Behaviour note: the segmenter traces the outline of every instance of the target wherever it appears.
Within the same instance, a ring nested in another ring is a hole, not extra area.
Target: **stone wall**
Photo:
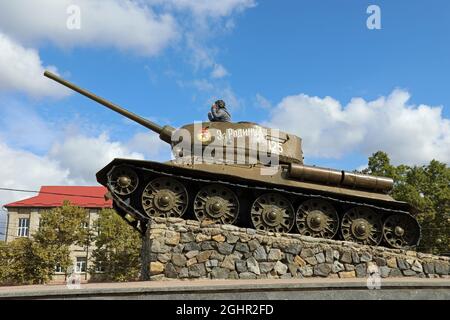
[[[143,279],[148,280],[209,278],[214,279],[243,279],[323,277],[336,278],[362,278],[372,274],[379,274],[382,278],[391,277],[449,277],[450,265],[450,258],[431,255],[417,252],[366,246],[348,242],[319,239],[290,234],[284,235],[247,229],[229,225],[216,225],[174,218],[157,218],[152,223],[146,234],[142,251],[143,265]]]

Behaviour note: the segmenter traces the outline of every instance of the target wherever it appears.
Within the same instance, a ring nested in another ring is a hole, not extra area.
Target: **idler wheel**
[[[280,194],[276,193],[269,193],[259,196],[253,203],[251,210],[251,221],[256,230],[262,230],[283,233],[288,233],[293,227],[295,220],[295,212],[289,200]]]
[[[214,184],[203,187],[197,194],[194,201],[194,213],[199,221],[208,220],[218,223],[225,224],[232,224],[237,220],[239,212],[239,203],[238,198],[234,192],[225,186]]]
[[[181,217],[186,211],[188,204],[188,194],[184,185],[176,179],[165,177],[157,178],[149,182],[142,193],[142,206],[144,210],[149,217]]]
[[[370,208],[364,207],[354,207],[347,211],[342,218],[341,226],[341,230],[344,240],[356,242],[362,244],[378,246],[382,238],[382,227],[381,220],[378,214]]]
[[[131,168],[127,166],[122,165],[114,168],[109,177],[109,182],[112,188],[112,191],[117,194],[123,196],[128,195],[134,192],[139,184],[139,180],[137,175],[135,171]]]
[[[404,214],[396,214],[388,217],[386,219],[383,226],[383,236],[386,242],[390,247],[397,248],[401,248],[405,249],[413,247],[417,245],[420,239],[420,227],[417,221],[412,217],[408,215]]]
[[[314,199],[310,199],[301,204],[297,211],[296,218],[296,226],[300,234],[307,236],[317,237],[330,239],[333,238],[337,231],[339,226],[339,218],[336,209],[328,202],[324,200]]]

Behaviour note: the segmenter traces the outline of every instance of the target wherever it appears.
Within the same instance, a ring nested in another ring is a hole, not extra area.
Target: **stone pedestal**
[[[143,270],[143,280],[188,279],[208,278],[213,279],[258,279],[322,277],[326,278],[411,277],[432,278],[449,277],[450,265],[450,258],[397,249],[389,249],[381,247],[372,247],[341,241],[319,239],[292,234],[286,235],[275,233],[258,231],[229,225],[200,224],[199,222],[174,218],[155,218],[145,236],[142,252]]]

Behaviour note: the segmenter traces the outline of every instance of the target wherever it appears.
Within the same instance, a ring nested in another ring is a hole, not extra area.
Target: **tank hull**
[[[264,167],[256,165],[214,164],[184,164],[173,161],[164,163],[126,159],[115,159],[96,174],[98,182],[107,188],[118,213],[137,229],[144,233],[151,216],[158,216],[192,218],[200,220],[210,219],[219,223],[231,223],[241,226],[276,232],[299,233],[310,236],[349,240],[370,245],[384,245],[388,247],[414,248],[420,240],[420,228],[415,218],[416,212],[408,203],[397,201],[386,194],[333,185],[295,180],[290,177],[288,166],[280,166],[270,174],[261,174]],[[138,180],[134,189],[127,194],[119,194],[114,172],[125,167],[134,172]],[[177,198],[174,187],[184,191],[184,199]],[[397,231],[409,234],[408,241],[402,240],[404,236],[395,235]],[[219,192],[226,193],[228,198],[213,194],[214,188]],[[166,190],[158,184],[175,183]],[[167,210],[170,205],[175,210]],[[171,204],[165,204],[170,201],[173,196]],[[223,218],[219,213],[223,211]]]

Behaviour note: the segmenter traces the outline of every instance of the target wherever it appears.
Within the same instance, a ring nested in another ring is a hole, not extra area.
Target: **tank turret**
[[[163,163],[129,159],[115,159],[97,173],[97,181],[107,188],[115,210],[129,223],[143,233],[153,217],[184,217],[221,223],[252,227],[258,230],[283,233],[296,232],[302,235],[332,239],[341,239],[369,245],[384,245],[395,248],[414,248],[420,240],[420,226],[415,218],[416,210],[407,203],[395,200],[388,194],[394,183],[392,179],[339,170],[304,165],[300,137],[276,129],[264,127],[252,122],[203,122],[188,124],[178,128],[158,125],[71,83],[47,71],[45,76],[89,98],[159,134],[160,139],[170,144],[175,160]],[[262,171],[268,167],[273,170]]]
[[[253,164],[262,162],[261,151],[275,155],[281,163],[303,163],[303,157],[301,147],[301,139],[297,136],[274,129],[267,128],[251,122],[241,122],[237,123],[225,122],[202,122],[185,125],[178,129],[168,126],[161,126],[135,114],[111,102],[73,84],[50,72],[46,71],[43,75],[99,103],[137,123],[159,134],[160,139],[170,144],[175,157],[200,157],[222,159],[226,162],[230,163]],[[220,149],[223,154],[214,154]],[[212,153],[205,153],[205,149],[212,151]]]

